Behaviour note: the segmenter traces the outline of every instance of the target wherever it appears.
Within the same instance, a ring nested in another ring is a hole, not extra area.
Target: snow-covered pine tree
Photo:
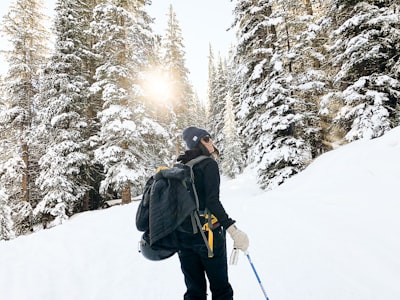
[[[0,188],[0,240],[8,240],[14,238],[13,226],[13,222],[11,216],[11,211],[12,211],[8,204],[8,197],[3,188]]]
[[[338,111],[333,123],[340,128],[344,129],[344,140],[351,141],[363,138],[372,138],[379,137],[392,128],[400,125],[399,114],[400,85],[398,72],[393,72],[399,64],[400,38],[400,28],[399,5],[398,1],[348,1],[336,0],[331,2],[329,14],[332,20],[331,37],[331,58],[336,71],[336,75],[333,81],[334,86],[337,90],[336,98],[340,99],[342,108]]]
[[[14,195],[19,195],[21,191],[20,186],[15,184],[15,182],[21,182],[21,175],[24,168],[23,162],[16,152],[12,157],[10,155],[8,146],[12,144],[9,139],[2,139],[0,142],[0,160],[0,187],[2,187],[7,196],[7,201],[6,205],[12,210],[11,215],[13,227],[12,230],[17,236],[28,232],[32,229],[31,225],[32,217],[32,207],[30,202],[20,200],[19,198],[13,199],[6,193],[9,191]]]
[[[215,77],[212,86],[212,96],[209,100],[209,113],[211,117],[209,121],[210,125],[209,129],[213,139],[221,153],[223,153],[225,145],[224,132],[224,119],[226,102],[226,98],[228,94],[229,85],[228,87],[227,68],[226,62],[219,56],[218,63],[215,68]]]
[[[87,125],[84,111],[88,96],[89,84],[83,72],[82,54],[84,50],[80,46],[86,44],[80,39],[84,38],[80,11],[82,3],[78,0],[64,0],[57,2],[55,9],[55,20],[54,33],[56,37],[55,49],[50,61],[46,67],[41,86],[41,92],[37,100],[39,109],[38,116],[40,124],[36,133],[38,141],[46,146],[39,162],[41,171],[37,182],[43,192],[43,198],[34,209],[34,213],[37,223],[42,223],[45,228],[57,225],[61,223],[74,213],[81,210],[82,201],[88,187],[84,179],[84,174],[89,158],[86,152],[86,141],[83,133]]]
[[[322,25],[324,21],[323,15],[325,11],[321,2],[308,0],[304,1],[274,0],[271,18],[282,21],[276,24],[277,36],[277,45],[276,49],[282,57],[282,61],[285,66],[283,70],[287,73],[287,78],[290,78],[291,97],[297,99],[293,109],[299,114],[300,118],[296,123],[295,136],[305,141],[311,149],[311,155],[313,158],[330,149],[324,141],[325,138],[323,129],[324,125],[319,115],[321,98],[329,91],[329,77],[327,72],[322,67],[326,65],[327,57],[325,45],[326,39],[325,31]]]
[[[183,129],[189,125],[197,125],[205,120],[200,119],[204,117],[195,110],[198,106],[194,103],[198,100],[194,95],[193,89],[189,79],[189,72],[185,64],[185,49],[183,41],[182,32],[176,14],[171,3],[169,7],[167,28],[164,37],[163,35],[162,45],[164,54],[162,59],[167,73],[169,77],[169,81],[171,86],[171,105],[173,117],[171,119],[171,123],[176,122],[170,126],[174,133],[176,141],[176,146],[181,145],[181,133]],[[179,146],[176,151],[177,153],[181,150]]]
[[[236,105],[236,112],[238,119],[239,131],[243,141],[243,150],[248,155],[253,144],[258,139],[259,135],[257,132],[261,124],[255,124],[251,121],[257,113],[258,108],[254,104],[260,92],[256,89],[260,82],[269,72],[268,63],[271,59],[273,48],[273,43],[275,38],[275,30],[274,23],[269,18],[272,12],[269,0],[262,3],[242,0],[237,2],[234,11],[234,23],[237,29],[236,35],[237,39],[237,44],[234,52],[235,82],[238,89],[236,93],[237,99],[232,100]]]
[[[103,166],[105,177],[100,188],[102,194],[111,194],[122,198],[123,203],[131,202],[131,194],[139,194],[149,167],[149,149],[146,137],[155,134],[163,134],[154,130],[146,116],[144,107],[140,101],[141,91],[139,84],[140,75],[147,63],[153,49],[153,35],[149,24],[150,19],[142,8],[149,1],[112,1],[107,3],[97,5],[94,11],[94,18],[91,26],[91,30],[97,41],[94,48],[98,56],[98,64],[95,77],[96,82],[92,86],[92,92],[100,97],[103,103],[102,110],[98,115],[100,122],[100,130],[95,152],[95,161]]]
[[[98,139],[98,135],[100,126],[97,116],[98,112],[102,110],[102,102],[99,96],[88,92],[87,89],[94,83],[95,73],[97,66],[97,57],[93,50],[93,45],[97,42],[90,29],[90,24],[92,20],[94,8],[99,3],[105,1],[93,0],[79,1],[75,12],[77,17],[80,21],[79,25],[81,30],[79,38],[80,42],[79,54],[77,54],[81,60],[81,75],[84,80],[88,82],[84,92],[87,96],[83,97],[82,110],[82,116],[87,124],[82,130],[82,136],[84,140],[89,141],[86,145],[85,153],[89,156],[89,161],[82,170],[82,180],[87,184],[88,189],[83,198],[81,209],[83,211],[99,208],[102,203],[102,199],[99,193],[99,188],[102,178],[102,169],[100,165],[96,163],[94,157],[95,143]]]
[[[207,119],[208,123],[206,127],[211,128],[211,99],[213,99],[214,95],[215,87],[216,81],[215,83],[216,77],[216,70],[214,54],[211,43],[209,45],[208,66],[208,75],[207,96],[206,103],[207,115]]]
[[[225,98],[226,102],[224,118],[224,125],[223,129],[224,137],[223,144],[224,142],[224,150],[222,153],[222,157],[221,167],[223,174],[231,178],[235,178],[235,176],[241,173],[244,165],[244,162],[242,150],[242,144],[238,135],[232,99],[231,93],[227,93],[229,94]]]
[[[31,223],[32,207],[30,202],[25,201],[21,201],[20,197],[21,193],[21,175],[23,172],[25,166],[18,152],[10,151],[16,149],[12,146],[15,142],[12,130],[6,130],[7,127],[3,126],[4,124],[8,124],[7,119],[4,119],[5,115],[1,113],[8,110],[3,99],[0,102],[0,122],[2,125],[2,130],[0,130],[0,190],[3,190],[3,206],[4,220],[4,225],[8,228],[8,224],[13,224],[12,230],[16,235],[23,234],[31,229]],[[7,222],[9,209],[11,209],[11,223]],[[10,197],[8,193],[14,195],[14,199]]]
[[[159,122],[157,118],[153,118],[148,109],[144,109],[143,119],[141,125],[142,130],[141,135],[142,141],[142,145],[135,150],[139,153],[147,153],[140,168],[145,170],[147,174],[153,174],[155,169],[162,164],[171,165],[171,152],[169,151],[173,143],[171,138],[172,134],[168,127],[163,122]],[[142,53],[142,57],[138,56],[139,66],[136,80],[136,84],[139,96],[138,100],[142,108],[145,100],[143,98],[143,87],[139,79],[143,77],[143,71],[149,64],[149,62],[160,59],[160,50],[162,46],[159,36],[154,35],[150,25],[154,21],[143,8],[151,2],[147,0],[140,0],[136,6],[137,24],[135,36],[137,36],[135,52]],[[135,182],[136,194],[141,194],[143,186],[145,182]]]
[[[239,66],[235,60],[235,54],[236,50],[234,45],[232,45],[229,51],[227,62],[227,71],[228,89],[227,91],[230,96],[232,103],[233,110],[235,117],[235,121],[238,133],[240,133],[241,129],[245,127],[242,122],[245,121],[244,118],[240,118],[238,117],[241,107],[240,103],[241,99],[241,88],[243,85],[242,81],[244,80],[244,76],[239,73]],[[242,146],[242,153],[244,161],[246,160],[245,157],[247,150],[246,142],[241,142]],[[242,140],[243,141],[243,137],[240,137]]]
[[[299,38],[305,27],[298,27],[298,23],[307,18],[309,11],[304,3],[285,1],[271,0],[247,1],[239,1],[235,9],[235,22],[238,26],[238,43],[235,59],[239,67],[238,71],[241,76],[240,105],[238,116],[243,118],[241,133],[246,141],[250,163],[254,163],[258,169],[260,185],[264,188],[271,188],[275,187],[291,176],[304,169],[313,156],[312,139],[318,131],[316,112],[316,106],[303,97],[306,83],[316,82],[314,78],[300,77],[302,71],[301,64],[305,64],[304,58],[298,57],[301,48],[298,44]]]
[[[39,71],[43,65],[47,54],[48,34],[44,26],[46,18],[42,12],[43,4],[41,0],[18,0],[10,6],[10,10],[3,18],[2,29],[9,40],[9,47],[4,49],[8,63],[8,71],[3,86],[4,95],[3,96],[4,108],[0,113],[0,119],[3,165],[1,177],[7,192],[15,221],[15,232],[22,233],[30,229],[30,217],[32,208],[37,202],[40,195],[34,181],[38,175],[38,159],[37,146],[32,136],[32,132],[34,125],[35,107],[34,98],[38,92]]]

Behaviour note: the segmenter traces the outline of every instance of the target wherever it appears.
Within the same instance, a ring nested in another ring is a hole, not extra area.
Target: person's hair
[[[200,149],[202,154],[208,156],[213,156],[214,158],[218,158],[219,156],[219,151],[215,146],[213,143],[214,152],[212,153],[210,153],[206,147],[200,142],[196,147]]]

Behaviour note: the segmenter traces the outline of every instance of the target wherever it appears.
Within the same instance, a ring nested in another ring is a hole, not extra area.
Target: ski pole
[[[269,299],[264,288],[260,279],[257,272],[251,259],[250,256],[249,252],[246,251],[245,254],[247,257],[250,264],[257,279],[262,291],[264,295],[266,300],[270,300]]]

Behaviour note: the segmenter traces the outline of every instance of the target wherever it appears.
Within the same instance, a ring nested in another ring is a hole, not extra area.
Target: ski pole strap
[[[269,299],[264,288],[260,279],[256,270],[252,261],[248,252],[245,252],[246,256],[247,257],[250,264],[256,277],[262,291],[264,295],[266,300],[270,300]]]

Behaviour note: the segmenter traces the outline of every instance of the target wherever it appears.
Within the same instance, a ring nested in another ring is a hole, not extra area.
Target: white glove
[[[238,229],[234,224],[229,227],[228,227],[226,231],[227,231],[233,240],[234,242],[234,248],[242,250],[244,252],[246,252],[249,246],[249,240],[247,234]]]

